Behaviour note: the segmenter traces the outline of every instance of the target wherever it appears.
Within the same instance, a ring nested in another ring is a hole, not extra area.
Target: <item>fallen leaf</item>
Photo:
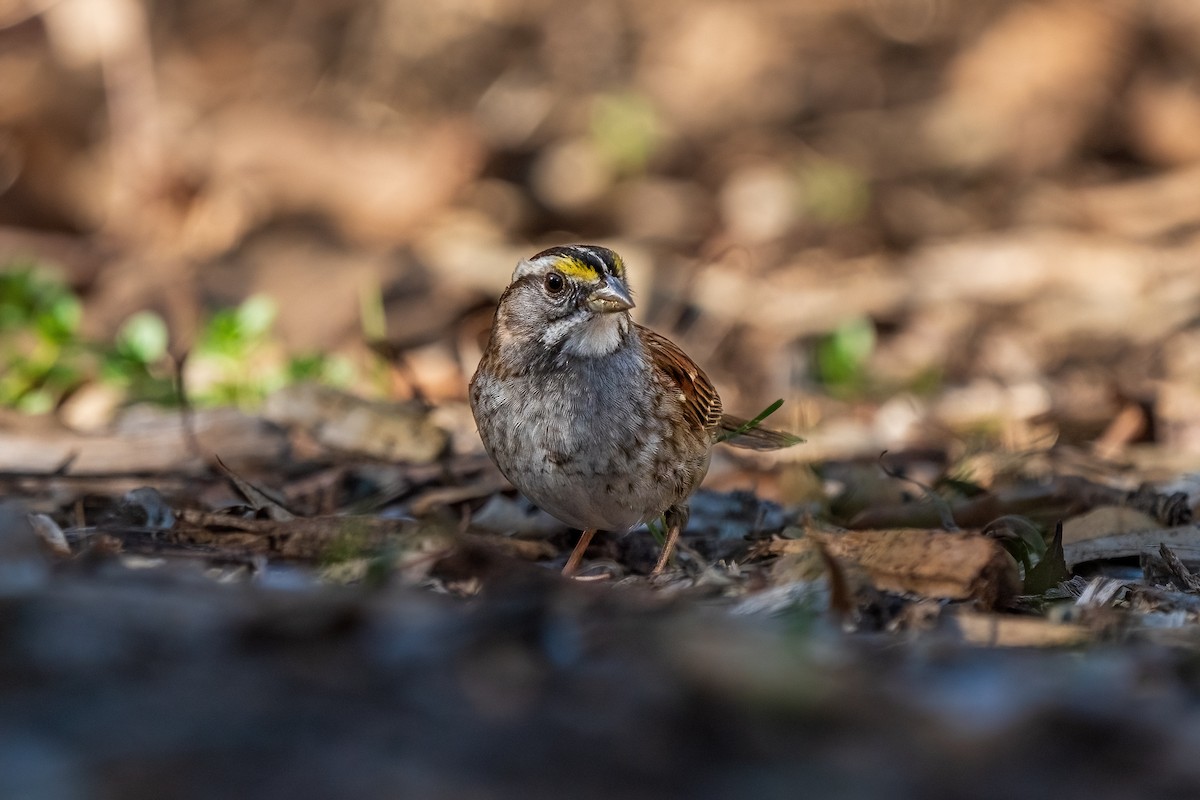
[[[1120,506],[1104,506],[1067,520],[1063,526],[1063,539],[1064,545],[1130,532],[1149,530],[1161,527],[1159,522],[1147,514],[1131,508]]]
[[[984,614],[966,609],[959,609],[950,619],[952,625],[965,641],[972,644],[997,647],[1066,647],[1087,643],[1093,636],[1085,626],[1055,623],[1039,618]]]
[[[1000,605],[1019,592],[1020,586],[1016,563],[998,543],[976,532],[949,532],[914,529],[851,531],[838,534],[811,531],[807,533],[820,542],[832,557],[853,562],[865,569],[875,586],[881,590],[956,600],[973,600],[985,607]]]
[[[1182,559],[1189,561],[1200,561],[1200,525],[1189,525],[1172,528],[1160,528],[1103,535],[1069,543],[1064,536],[1064,555],[1067,565],[1072,568],[1083,562],[1138,556],[1145,550],[1156,551],[1164,543]]]
[[[1055,533],[1040,561],[1027,572],[1024,583],[1024,594],[1041,595],[1070,578],[1070,571],[1065,561],[1063,549],[1063,524],[1056,525]]]

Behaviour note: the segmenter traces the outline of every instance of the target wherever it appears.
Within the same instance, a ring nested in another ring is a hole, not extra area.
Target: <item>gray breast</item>
[[[483,381],[476,388],[476,417],[492,456],[503,473],[534,503],[570,526],[625,531],[680,499],[679,480],[670,475],[659,475],[663,465],[664,409],[655,407],[647,376],[639,373],[639,362],[626,350],[606,358],[568,361],[561,369],[539,376],[525,375],[511,378],[503,394],[518,398],[519,407],[506,407],[496,386]]]

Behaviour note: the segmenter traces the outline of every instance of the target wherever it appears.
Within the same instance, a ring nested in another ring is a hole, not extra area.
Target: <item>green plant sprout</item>
[[[752,419],[748,420],[733,431],[723,432],[717,439],[718,443],[730,440],[754,430],[760,426],[764,421],[778,410],[783,404],[784,400],[780,398],[774,402]],[[791,434],[783,433],[782,435],[787,438],[788,442],[785,446],[801,443],[805,439]]]
[[[165,405],[178,405],[177,365],[170,352],[170,331],[166,321],[154,311],[141,310],[126,319],[110,342],[87,341],[82,334],[83,303],[53,270],[31,262],[11,262],[0,267],[0,406],[31,413],[51,412],[80,387],[95,381],[117,388],[127,402],[145,401]],[[352,361],[342,356],[285,353],[273,330],[278,310],[272,298],[257,294],[236,307],[217,310],[203,322],[185,367],[190,401],[199,405],[256,403],[276,389],[302,380],[347,385],[360,378]]]

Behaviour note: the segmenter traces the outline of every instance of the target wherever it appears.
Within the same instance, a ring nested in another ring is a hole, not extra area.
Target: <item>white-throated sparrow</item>
[[[669,534],[653,574],[661,573],[688,518],[687,500],[707,473],[712,445],[726,436],[732,445],[770,450],[795,444],[799,438],[758,427],[746,428],[746,421],[723,413],[720,397],[703,371],[670,340],[633,322],[628,311],[634,306],[622,260],[614,251],[599,246],[555,246],[519,263],[497,309],[490,340],[470,385],[470,403],[485,448],[502,473],[529,499],[551,515],[584,532],[562,572],[573,574],[596,530],[622,532],[664,514]]]

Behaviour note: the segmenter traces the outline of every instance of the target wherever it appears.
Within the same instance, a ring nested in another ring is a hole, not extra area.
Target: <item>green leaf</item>
[[[870,206],[871,198],[871,189],[866,177],[862,173],[851,166],[827,159],[819,159],[801,166],[799,178],[804,209],[811,218],[829,224],[845,224],[855,222],[863,218]]]
[[[359,295],[359,305],[362,331],[364,340],[369,341],[385,340],[387,331],[386,312],[382,290],[379,284],[365,284],[362,288]]]
[[[717,442],[721,442],[733,439],[757,428],[769,417],[777,411],[783,404],[784,400],[780,398],[766,408],[755,417],[747,421],[733,431],[720,435]],[[796,436],[797,443],[803,440]]]
[[[600,95],[594,99],[591,111],[591,137],[596,147],[617,170],[627,173],[642,172],[656,150],[661,136],[657,112],[650,99],[636,92],[614,94]]]
[[[277,305],[273,299],[263,294],[256,294],[246,299],[237,310],[237,320],[244,337],[251,340],[260,339],[269,332],[277,316]]]
[[[168,342],[168,332],[166,324],[158,314],[150,311],[141,311],[130,316],[122,326],[116,337],[117,345],[122,352],[143,365],[155,364],[166,355]]]
[[[972,498],[980,496],[987,493],[986,489],[979,485],[966,479],[949,477],[944,477],[936,482],[935,487],[943,487],[952,491],[956,494],[968,498]]]
[[[216,311],[202,331],[198,348],[201,352],[233,359],[243,359],[251,349],[266,338],[274,321],[277,309],[274,300],[264,295],[253,295],[235,309],[223,309]]]
[[[34,265],[8,265],[8,270],[0,274],[0,330],[26,330],[36,333],[39,338],[58,344],[64,344],[73,340],[82,317],[82,305],[63,282]]]
[[[56,343],[64,344],[74,339],[82,318],[82,306],[79,300],[72,295],[64,293],[51,299],[36,320],[36,328],[43,337]]]
[[[864,381],[866,363],[874,349],[876,341],[874,323],[867,317],[857,317],[843,323],[834,331],[818,343],[816,354],[817,369],[821,381],[831,388],[845,390],[857,389]]]
[[[1054,588],[1064,581],[1070,578],[1071,573],[1066,563],[1063,548],[1063,527],[1061,521],[1056,526],[1055,533],[1042,559],[1031,569],[1027,571],[1024,583],[1024,593],[1030,595],[1041,595]]]
[[[656,541],[660,548],[665,546],[667,530],[665,515],[661,515],[646,522],[647,528]]]
[[[1026,573],[1042,558],[1046,551],[1046,543],[1040,530],[1028,518],[1018,515],[1005,515],[988,523],[982,530],[982,534],[998,541],[1014,559],[1020,562]]]

